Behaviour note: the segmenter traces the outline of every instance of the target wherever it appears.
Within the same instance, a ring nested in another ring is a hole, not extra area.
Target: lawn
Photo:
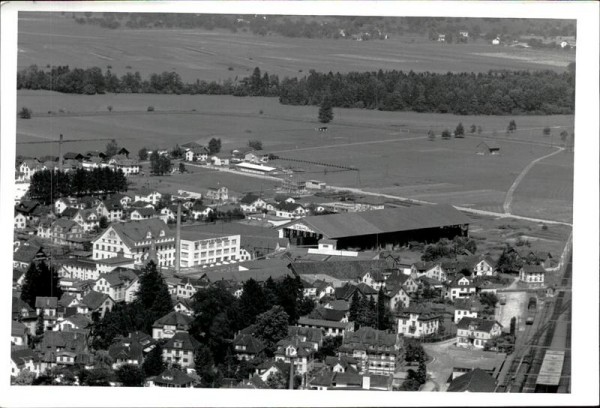
[[[207,144],[211,137],[221,138],[224,152],[247,145],[249,140],[260,139],[265,150],[283,158],[354,167],[361,171],[341,171],[333,167],[282,160],[273,161],[275,166],[295,169],[296,180],[319,179],[331,185],[360,188],[370,191],[434,202],[441,202],[500,212],[506,192],[516,177],[530,161],[552,151],[549,138],[542,135],[543,126],[572,129],[573,116],[462,116],[408,112],[385,112],[356,109],[334,109],[334,121],[328,124],[328,132],[317,132],[317,107],[281,106],[275,98],[239,98],[231,96],[183,95],[71,95],[42,91],[18,91],[18,106],[27,106],[34,111],[33,119],[17,121],[17,137],[19,142],[57,139],[60,133],[67,139],[81,139],[85,141],[64,144],[64,151],[103,150],[107,142],[99,139],[114,138],[135,155],[141,147],[166,148],[192,141]],[[564,153],[537,164],[516,191],[513,213],[566,220],[571,217],[573,154]],[[468,130],[471,124],[482,127],[482,133],[468,134],[464,139],[428,140],[426,134],[431,128],[438,136],[444,128],[453,129],[460,120]],[[57,145],[19,144],[17,154],[39,156],[41,145],[45,154],[58,154]],[[502,150],[499,156],[476,155],[478,144],[491,138],[496,140]],[[519,131],[507,137],[503,131],[511,118],[516,121]],[[260,189],[263,181],[244,177],[249,183],[243,191]],[[229,181],[240,177],[220,174]],[[64,114],[52,115],[47,113],[63,110]],[[156,107],[154,112],[146,112],[149,105]],[[197,181],[186,175],[186,183]]]
[[[19,23],[19,50],[18,67],[22,68],[34,64],[43,67],[47,65],[68,65],[72,67],[109,66],[118,75],[138,71],[144,76],[154,72],[177,71],[185,81],[206,80],[221,80],[249,75],[255,67],[280,76],[303,76],[311,69],[328,72],[388,70],[447,72],[486,72],[491,69],[550,69],[562,71],[575,57],[575,52],[551,51],[536,51],[491,45],[483,41],[466,44],[443,44],[412,36],[396,36],[384,41],[362,41],[323,39],[289,38],[272,35],[261,37],[242,32],[234,33],[222,30],[147,29],[140,30],[120,29],[112,30],[90,25],[79,25],[68,15],[62,16],[58,13],[22,13]]]

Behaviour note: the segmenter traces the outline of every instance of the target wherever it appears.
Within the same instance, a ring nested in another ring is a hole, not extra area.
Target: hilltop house
[[[173,311],[162,317],[153,323],[153,331],[152,335],[153,339],[171,338],[177,333],[182,332],[186,332],[190,329],[193,318],[189,316]]]
[[[239,333],[241,334],[237,335],[233,341],[233,345],[234,351],[238,360],[251,360],[253,359],[266,348],[262,341],[250,334]]]
[[[124,301],[128,303],[134,301],[139,287],[138,275],[133,270],[121,268],[118,268],[110,273],[103,274],[94,282],[93,290],[102,293],[108,294],[114,301],[119,302]]]
[[[194,365],[194,357],[196,352],[200,345],[201,344],[187,332],[177,332],[171,337],[163,347],[162,357],[164,362],[168,364],[173,363],[178,363],[182,368],[193,367]]]

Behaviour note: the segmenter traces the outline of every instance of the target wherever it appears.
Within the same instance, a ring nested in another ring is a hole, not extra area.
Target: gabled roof
[[[307,342],[320,343],[323,339],[323,333],[321,329],[315,328],[304,327],[294,326],[288,326],[288,336],[296,336],[305,337]]]
[[[85,304],[91,310],[95,310],[99,308],[107,298],[111,296],[92,290],[85,295],[82,299],[81,303]]]
[[[84,351],[87,347],[87,340],[85,335],[77,331],[45,331],[40,346],[40,350],[44,351],[49,350],[53,351],[59,348],[65,351],[76,352]]]
[[[201,344],[187,332],[177,332],[174,336],[167,341],[163,348],[168,349],[173,349],[191,351],[195,351]],[[175,347],[176,343],[180,343],[182,345],[179,347]]]
[[[251,193],[249,193],[242,197],[240,201],[241,204],[251,204],[253,203],[260,198],[259,196]]]
[[[18,367],[23,367],[28,360],[38,361],[39,357],[37,353],[33,350],[29,348],[21,348],[17,349],[11,350],[11,359],[16,363]]]
[[[162,327],[166,325],[173,325],[177,327],[177,329],[184,330],[188,330],[193,320],[193,318],[178,312],[173,311],[155,321],[152,326],[158,328]]]
[[[489,333],[493,328],[496,323],[501,327],[503,326],[495,320],[490,320],[477,318],[467,317],[463,317],[457,325],[457,329],[468,330],[472,326],[474,326],[474,330]]]
[[[82,329],[84,329],[93,322],[86,315],[80,314],[75,314],[64,319],[73,323],[77,328]]]
[[[148,207],[144,207],[142,208],[135,209],[135,210],[131,212],[137,212],[143,217],[150,217],[156,214],[156,211],[152,208]]]
[[[13,260],[19,262],[27,263],[31,263],[41,251],[41,247],[33,245],[21,245],[13,255]]]
[[[68,208],[64,209],[60,216],[68,219],[71,219],[75,217],[78,212],[81,211],[77,208],[73,207],[66,207]]]
[[[336,321],[331,321],[320,319],[314,319],[306,317],[300,317],[297,324],[301,325],[321,327],[331,328],[346,329],[349,323],[344,323]]]
[[[257,354],[264,350],[266,347],[263,342],[258,339],[250,334],[239,334],[233,341],[233,346],[245,346],[245,350],[243,350],[244,353],[253,354]]]
[[[23,309],[27,310],[28,313],[33,313],[34,309],[21,299],[19,297],[13,296],[12,299],[12,310],[13,318],[17,318]]]
[[[471,222],[468,217],[451,206],[444,204],[404,207],[370,211],[315,216],[311,216],[282,225],[278,229],[282,229],[294,224],[303,224],[309,228],[331,239],[347,237],[369,235],[450,226],[467,224]]]
[[[142,187],[134,194],[137,196],[149,196],[150,194],[157,193],[160,195],[162,195],[160,192],[155,189],[151,189],[146,187]]]
[[[483,370],[477,368],[467,373],[462,375],[451,382],[446,392],[486,392],[491,393],[495,391],[497,383],[494,378]]]
[[[162,384],[167,385],[174,385],[181,386],[191,384],[195,380],[184,373],[178,370],[174,369],[167,369],[160,374],[154,378],[154,383]]]
[[[36,297],[35,306],[37,308],[52,308],[56,309],[58,306],[58,298],[56,297]]]
[[[540,265],[523,265],[522,268],[525,273],[546,273],[546,271],[544,267]]]
[[[298,208],[304,208],[301,204],[297,203],[289,203],[284,201],[276,205],[276,208],[279,210],[290,212],[294,211]]]
[[[11,336],[24,336],[27,330],[27,326],[26,326],[22,323],[21,322],[12,320],[11,331]]]
[[[340,322],[346,315],[346,311],[330,309],[322,307],[320,307],[313,310],[310,314],[311,318],[327,320],[328,321]]]
[[[343,345],[351,345],[362,344],[369,347],[384,347],[395,348],[398,344],[399,340],[396,333],[388,333],[382,330],[377,330],[370,327],[362,327],[354,332],[346,332],[343,341]]]
[[[147,233],[150,232],[153,238],[159,238],[161,231],[164,231],[166,238],[173,238],[174,234],[172,230],[168,228],[164,222],[157,218],[152,218],[143,220],[131,221],[124,223],[111,224],[108,230],[113,229],[126,244],[131,247],[133,246],[135,242],[143,241],[147,240]],[[101,234],[95,241],[101,239],[104,234]]]

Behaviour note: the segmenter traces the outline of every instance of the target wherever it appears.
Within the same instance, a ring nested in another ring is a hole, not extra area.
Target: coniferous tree
[[[131,364],[125,364],[120,367],[116,370],[116,374],[118,381],[122,383],[125,387],[142,387],[144,383],[144,371],[139,366]]]
[[[152,174],[157,175],[161,175],[160,156],[157,150],[154,150],[150,155],[149,159],[150,161],[150,166]]]
[[[243,292],[239,299],[239,307],[242,320],[249,325],[254,323],[256,316],[264,312],[269,309],[265,295],[265,294],[261,286],[253,279],[248,279],[243,286]]]
[[[40,280],[40,272],[35,263],[32,263],[29,267],[25,275],[21,293],[21,299],[32,307],[35,307],[35,299],[40,290],[38,288]]]
[[[455,137],[464,137],[465,132],[464,127],[460,121],[455,130]]]
[[[385,303],[385,293],[382,286],[378,291],[377,310],[377,329],[381,330],[385,330],[389,329],[389,325],[388,312]]]
[[[356,323],[357,322],[360,309],[360,298],[358,292],[359,291],[355,291],[352,296],[349,309],[349,320]]]
[[[163,277],[158,270],[155,262],[151,260],[143,269],[139,280],[140,284],[136,300],[141,304],[142,308],[158,318],[169,313],[173,310],[173,303],[167,286]]]
[[[158,375],[164,371],[166,367],[162,357],[162,347],[160,343],[157,343],[155,347],[151,350],[145,358],[142,367],[146,377]]]
[[[324,123],[330,123],[333,119],[333,108],[331,98],[328,94],[323,99],[319,109],[318,117],[319,122]]]

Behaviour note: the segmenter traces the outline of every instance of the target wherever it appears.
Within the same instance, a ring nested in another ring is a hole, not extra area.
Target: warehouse
[[[286,238],[294,245],[317,246],[321,239],[335,241],[337,250],[346,249],[358,250],[383,248],[393,246],[404,245],[412,241],[428,243],[437,241],[442,238],[452,239],[456,236],[467,236],[470,219],[450,205],[439,205],[406,207],[360,212],[305,217],[283,225],[278,228],[280,238]]]

